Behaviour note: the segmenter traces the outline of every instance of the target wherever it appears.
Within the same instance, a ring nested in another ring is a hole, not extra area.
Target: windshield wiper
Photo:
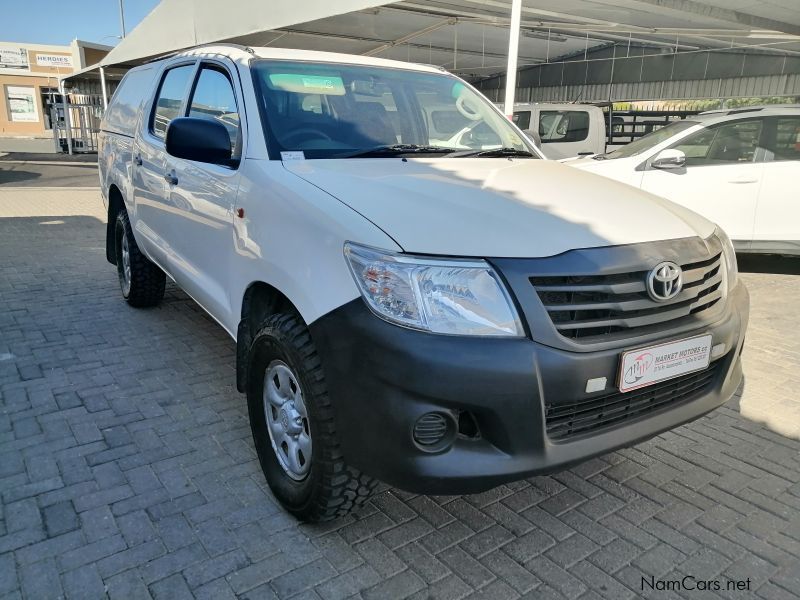
[[[596,154],[590,157],[594,160],[605,160],[608,158],[607,153],[604,153],[600,154]]]
[[[428,145],[406,144],[388,144],[336,155],[335,158],[358,158],[365,157],[398,156],[408,154],[421,154],[425,153],[436,154],[449,154],[456,150],[452,148]]]
[[[471,150],[454,152],[449,156],[454,157],[504,157],[536,157],[533,153],[525,150],[521,150],[511,147],[502,147],[504,148],[499,148],[483,150]]]

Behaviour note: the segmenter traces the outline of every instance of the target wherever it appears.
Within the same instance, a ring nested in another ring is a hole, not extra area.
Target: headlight
[[[715,233],[722,245],[722,251],[726,270],[727,290],[731,290],[735,286],[738,275],[738,269],[737,260],[733,244],[728,236],[722,229],[718,227]]]
[[[360,292],[368,305],[376,315],[390,322],[421,330],[442,334],[484,336],[520,336],[524,334],[517,312],[503,284],[489,264],[484,261],[451,259],[445,260],[423,258],[377,250],[348,242],[344,248],[344,253]]]

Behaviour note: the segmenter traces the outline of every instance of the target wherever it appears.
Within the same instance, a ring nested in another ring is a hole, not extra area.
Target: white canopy
[[[101,66],[140,62],[144,59],[158,56],[197,45],[222,41],[247,35],[271,30],[383,5],[390,2],[371,0],[226,0],[222,3],[191,0],[162,0],[129,35],[122,40],[101,62]]]
[[[464,76],[482,78],[506,70],[513,0],[223,0],[163,0],[102,62],[102,66],[139,64],[149,59],[200,44],[230,42],[253,46],[273,46],[362,54],[439,65]],[[666,52],[720,49],[732,52],[773,52],[780,56],[800,56],[800,13],[776,6],[793,0],[735,0],[741,5],[747,4],[747,11],[724,8],[731,0],[534,0],[521,0],[518,58],[521,67],[562,60],[573,60],[594,48],[617,45],[627,54],[636,44]]]

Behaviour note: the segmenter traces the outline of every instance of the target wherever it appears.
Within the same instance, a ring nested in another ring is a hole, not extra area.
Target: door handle
[[[164,179],[166,180],[168,184],[173,185],[177,185],[178,183],[178,179],[175,175],[173,170],[172,172],[167,173],[164,175]]]
[[[741,178],[737,179],[734,179],[729,181],[729,183],[738,184],[742,184],[755,183],[759,180],[754,178],[753,179]]]
[[[136,154],[138,155],[135,155],[133,161],[136,166],[140,166],[144,163],[143,162],[140,155]]]

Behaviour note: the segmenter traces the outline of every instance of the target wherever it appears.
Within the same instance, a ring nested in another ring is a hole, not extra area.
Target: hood
[[[627,159],[618,159],[596,160],[589,156],[580,156],[560,160],[559,163],[591,172],[598,172],[602,174],[605,171],[615,170],[614,167],[622,167],[626,172],[632,169]],[[639,162],[644,160],[640,158]]]
[[[481,158],[424,158],[420,159],[368,158],[356,159],[285,161],[285,168],[346,204],[382,229],[408,253],[480,257],[539,257],[555,255],[572,249],[626,244],[697,236],[708,237],[715,227],[707,220],[666,200],[618,182],[546,160]]]

